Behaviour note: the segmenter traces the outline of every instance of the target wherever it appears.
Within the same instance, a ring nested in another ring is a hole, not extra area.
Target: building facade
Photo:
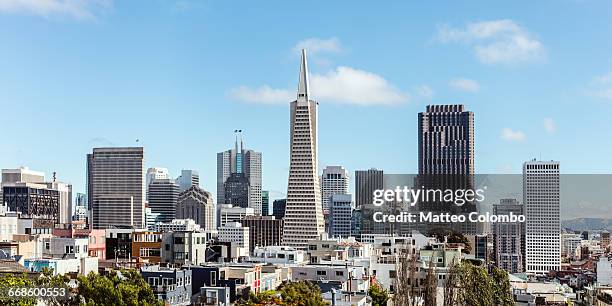
[[[354,207],[352,199],[352,195],[348,194],[336,194],[331,197],[330,220],[330,236],[335,237],[346,238],[352,235],[352,219],[353,211]]]
[[[372,204],[374,190],[384,189],[384,171],[373,168],[366,170],[359,170],[355,171],[355,203],[358,208],[368,204]]]
[[[250,252],[252,252],[255,247],[276,246],[282,245],[283,224],[283,220],[278,220],[273,216],[252,216],[243,218],[240,222],[243,226],[249,228],[249,240]]]
[[[559,271],[561,261],[560,242],[560,163],[555,161],[541,161],[534,160],[523,163],[523,200],[525,207],[526,225],[526,251],[526,273],[544,274],[550,271]]]
[[[176,218],[181,219],[193,219],[204,231],[212,231],[216,229],[216,210],[212,196],[210,193],[196,186],[193,186],[180,194],[177,201],[176,212]]]
[[[144,149],[140,147],[117,147],[113,148],[94,148],[92,153],[87,155],[87,193],[92,216],[92,225],[94,229],[104,229],[110,226],[122,225],[140,228],[144,227],[145,201]]]
[[[524,251],[525,243],[524,239],[525,235],[523,223],[515,222],[497,222],[493,224],[494,246],[495,262],[498,268],[504,269],[510,273],[520,273],[524,271]],[[493,205],[493,215],[508,215],[512,213],[516,215],[524,215],[524,207],[515,199],[501,199],[499,204]]]
[[[240,174],[235,177],[245,177],[248,183],[248,207],[252,207],[258,215],[262,213],[262,154],[253,150],[248,150],[243,147],[242,135],[239,143],[237,135],[234,148],[217,154],[217,197],[218,203],[230,203],[227,198],[226,191],[226,181],[234,174]],[[241,132],[241,129],[235,132]]]
[[[270,215],[270,204],[269,191],[262,191],[262,214],[263,216],[267,216]]]
[[[329,211],[330,207],[331,200],[331,196],[338,194],[348,194],[349,188],[349,175],[347,170],[341,166],[328,166],[323,169],[323,173],[321,179],[321,184],[322,204],[324,213]]]
[[[473,189],[474,183],[474,113],[467,110],[464,105],[457,104],[453,105],[428,105],[425,111],[418,114],[418,186],[422,186],[426,189],[455,190],[464,190]],[[462,206],[450,205],[441,201],[421,201],[417,206],[418,210],[423,212],[444,213],[467,216],[470,212],[478,212],[478,205],[475,201],[466,203]],[[466,234],[479,234],[483,231],[481,224],[471,222],[441,223],[433,225],[427,222],[418,223],[418,231],[427,232],[433,226],[456,230]]]
[[[224,189],[224,200],[223,204],[230,204],[234,206],[243,207],[250,207],[251,200],[250,199],[250,185],[248,177],[243,173],[232,173],[225,182]]]
[[[149,183],[147,192],[148,206],[151,210],[152,213],[159,213],[158,221],[163,222],[169,222],[175,218],[176,212],[176,207],[180,190],[179,185],[172,179],[154,179]]]
[[[182,192],[188,189],[193,186],[195,186],[199,187],[199,175],[198,171],[192,170],[187,169],[187,170],[183,169],[182,171],[181,169],[181,174],[176,180],[176,182],[179,186],[179,192]]]
[[[325,229],[321,199],[321,192],[318,171],[318,125],[317,102],[309,99],[309,88],[306,52],[302,50],[301,70],[299,80],[297,100],[290,103],[290,162],[286,206],[284,220],[283,244],[299,248],[306,248],[308,240],[316,239]]]

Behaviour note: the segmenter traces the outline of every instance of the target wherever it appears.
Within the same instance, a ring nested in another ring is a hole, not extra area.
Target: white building
[[[323,171],[321,179],[321,183],[322,205],[324,213],[330,209],[331,199],[332,196],[338,194],[348,194],[349,186],[349,175],[347,170],[341,166],[327,166]]]
[[[43,254],[49,256],[53,258],[83,258],[88,257],[88,252],[89,238],[72,238],[56,237],[52,237],[45,240],[44,245]]]
[[[16,213],[6,212],[6,206],[0,206],[2,213],[0,213],[0,241],[11,241],[14,234],[18,234],[18,217]]]
[[[304,264],[308,262],[305,252],[292,247],[282,246],[266,246],[264,247],[255,247],[253,254],[250,258],[250,261],[254,262],[258,262],[266,264],[283,264],[285,265]]]
[[[202,232],[186,231],[173,231],[171,232],[166,232],[162,234],[162,243],[161,254],[162,262],[180,265],[199,265],[205,263],[206,241],[206,234]]]
[[[190,219],[173,219],[170,223],[165,223],[159,222],[154,225],[153,229],[158,232],[179,231],[200,231],[201,227],[194,220]]]
[[[146,176],[146,187],[148,190],[148,187],[153,180],[157,180],[168,179],[170,178],[168,169],[167,168],[159,167],[152,167],[147,169]]]
[[[230,222],[218,228],[218,240],[221,242],[228,242],[232,243],[232,248],[237,248],[237,253],[232,253],[240,256],[247,256],[249,253],[249,227],[243,227],[240,223],[236,222]]]
[[[255,212],[254,208],[250,207],[243,207],[233,206],[230,204],[219,204],[219,213],[218,211],[219,218],[218,222],[219,226],[223,226],[228,223],[233,222],[239,222],[247,216],[254,216]]]
[[[582,239],[581,235],[572,233],[564,233],[561,237],[561,253],[564,257],[571,258],[576,258],[577,254],[577,250],[579,249],[581,245]]]
[[[160,215],[160,213],[156,213],[152,212],[151,208],[147,207],[146,209],[145,207],[145,228],[150,229],[152,229],[158,221],[158,219]]]
[[[302,50],[301,70],[300,72],[297,99],[290,104],[290,162],[287,195],[284,221],[283,244],[300,248],[306,248],[308,240],[317,239],[325,230],[321,198],[321,192],[318,171],[318,103],[310,99],[306,51]]]
[[[543,274],[560,269],[561,258],[560,223],[560,177],[559,162],[553,161],[540,161],[532,160],[523,164],[523,201],[525,206],[526,224],[526,273]]]
[[[606,257],[602,256],[597,263],[597,281],[598,285],[612,286],[612,262]]]

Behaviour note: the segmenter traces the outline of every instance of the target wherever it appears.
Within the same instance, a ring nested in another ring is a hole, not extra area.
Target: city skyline
[[[6,87],[0,95],[0,106],[15,113],[30,113],[30,125],[19,134],[5,133],[4,149],[0,153],[1,168],[27,167],[49,173],[56,171],[59,179],[72,184],[75,192],[85,192],[85,154],[95,147],[144,145],[146,167],[167,167],[175,178],[181,169],[195,169],[201,172],[203,189],[215,192],[215,153],[225,149],[233,130],[244,129],[249,146],[264,152],[263,188],[272,191],[271,201],[283,195],[288,172],[287,104],[284,95],[295,82],[296,47],[311,47],[313,77],[312,96],[321,101],[319,170],[328,165],[342,165],[352,174],[355,170],[375,167],[389,173],[417,173],[417,114],[428,104],[462,104],[478,115],[475,124],[475,173],[520,173],[523,161],[533,158],[562,161],[565,173],[611,173],[612,163],[605,158],[610,146],[596,140],[594,131],[609,131],[610,104],[606,100],[612,62],[604,50],[609,49],[608,28],[595,26],[602,20],[609,20],[609,13],[598,9],[597,2],[557,4],[554,8],[571,16],[592,16],[578,19],[578,26],[595,29],[582,37],[572,30],[562,37],[555,33],[568,26],[561,17],[547,17],[548,25],[538,21],[539,12],[548,10],[552,4],[541,3],[533,5],[534,14],[516,15],[516,8],[488,8],[478,15],[470,11],[478,4],[446,4],[454,7],[454,15],[441,12],[423,18],[379,18],[387,39],[403,33],[405,39],[373,47],[371,40],[378,41],[376,29],[360,25],[348,29],[341,23],[351,15],[369,13],[381,17],[381,8],[350,7],[345,15],[334,14],[335,3],[319,17],[324,21],[334,21],[334,29],[297,24],[286,30],[277,29],[264,22],[246,30],[239,23],[235,29],[226,29],[229,38],[222,38],[210,30],[224,19],[251,21],[256,18],[243,12],[229,12],[223,4],[198,4],[162,13],[154,11],[173,3],[155,3],[143,9],[164,21],[185,20],[153,39],[150,34],[163,29],[152,20],[142,20],[142,26],[123,33],[116,28],[132,24],[126,16],[138,8],[135,4],[115,3],[110,7],[82,7],[88,19],[56,11],[43,16],[33,11],[1,8],[0,29],[3,44],[13,46],[1,51],[0,61],[7,70],[0,80]],[[350,87],[334,91],[324,84],[350,77],[379,84],[359,91],[370,101],[358,100]],[[492,55],[508,36],[525,38],[531,43],[527,49],[502,48],[501,58]],[[412,12],[399,2],[393,16],[409,15],[436,9],[436,4],[418,4]],[[243,31],[256,31],[264,28],[275,36],[255,45]],[[273,4],[278,12],[294,10],[293,5],[275,3],[251,8],[265,11]],[[20,126],[21,117],[7,116],[4,126]],[[575,60],[575,51],[589,50],[590,59]],[[42,130],[58,136],[31,142]],[[45,38],[26,45],[20,34]],[[498,29],[486,37],[474,37],[478,30]],[[336,130],[337,121],[343,121],[350,137]],[[71,33],[85,43],[76,45],[67,39]],[[584,147],[588,147],[592,162],[584,161]],[[576,126],[574,119],[580,117],[589,119]],[[48,147],[50,153],[41,154],[40,145]],[[580,46],[568,46],[567,41],[580,41]],[[46,30],[55,30],[53,38],[45,36]],[[207,34],[201,41],[193,39],[199,33]],[[359,155],[343,154],[359,148]],[[67,71],[58,79],[56,72],[60,69]],[[168,124],[156,125],[152,117]],[[112,117],[117,125],[104,124]],[[100,60],[88,61],[94,53]],[[401,120],[388,120],[400,114]],[[131,40],[144,42],[142,47]],[[364,140],[373,144],[363,147]]]

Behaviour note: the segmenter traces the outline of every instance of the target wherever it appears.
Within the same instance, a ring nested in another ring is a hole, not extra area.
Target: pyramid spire
[[[306,50],[302,48],[301,55],[301,63],[299,80],[298,89],[297,100],[304,100],[309,101],[309,91],[308,70],[307,65]]]

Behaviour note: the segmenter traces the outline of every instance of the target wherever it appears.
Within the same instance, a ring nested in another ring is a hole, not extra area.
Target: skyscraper
[[[227,179],[225,183],[224,190],[224,200],[223,204],[231,204],[234,206],[245,207],[250,207],[249,203],[253,203],[250,200],[250,186],[248,177],[243,173],[232,173]]]
[[[176,207],[180,191],[179,186],[173,179],[153,179],[148,186],[147,196],[148,200],[148,206],[153,214],[159,214],[157,222],[171,222],[175,217]]]
[[[418,174],[416,186],[427,189],[454,190],[462,190],[473,189],[474,181],[474,112],[467,111],[463,105],[428,105],[425,112],[418,113]],[[424,212],[459,214],[466,215],[479,210],[476,202],[467,203],[462,206],[450,205],[441,201],[419,202],[417,209]],[[435,224],[436,227],[451,228],[466,234],[478,234],[482,232],[482,227],[481,223],[464,222],[460,223],[441,223]],[[423,232],[427,232],[434,225],[430,223],[417,223],[418,229]]]
[[[367,204],[372,204],[374,190],[384,189],[384,174],[383,170],[379,170],[372,168],[368,170],[359,170],[355,171],[355,188],[356,198],[355,202],[357,207],[361,207]]]
[[[270,206],[269,191],[262,191],[262,214],[263,216],[267,216],[270,215]]]
[[[208,192],[196,186],[193,186],[188,189],[180,193],[178,199],[176,209],[176,219],[191,219],[201,226],[200,227],[206,231],[212,231],[217,228],[216,209],[215,204],[214,206],[212,195]]]
[[[317,111],[318,103],[309,99],[309,88],[306,51],[302,49],[301,69],[298,88],[297,99],[290,104],[290,164],[286,208],[284,220],[283,244],[300,248],[306,248],[308,240],[317,239],[324,230],[324,222],[321,201],[321,193],[318,172],[318,134]]]
[[[504,223],[496,221],[493,225],[495,261],[497,267],[505,270],[511,273],[519,273],[523,272],[524,230],[524,224],[519,222],[510,222]],[[524,215],[524,207],[515,199],[501,199],[499,204],[493,205],[493,214],[498,215],[507,215],[511,213],[518,215]]]
[[[330,212],[330,236],[335,237],[339,237],[346,238],[352,235],[352,219],[353,211],[354,207],[352,199],[352,195],[348,194],[336,194],[331,197]]]
[[[425,112],[418,113],[418,138],[419,143],[418,152],[418,174],[429,175],[474,175],[474,115],[471,111],[466,111],[464,105],[428,105]]]
[[[199,175],[198,171],[192,170],[185,170],[185,169],[181,171],[181,175],[176,179],[176,182],[179,186],[180,193],[188,189],[192,186],[198,186],[199,188]]]
[[[538,161],[534,160],[523,163],[523,197],[526,221],[525,227],[526,241],[525,257],[526,265],[526,272],[530,273],[543,274],[560,269],[561,256],[560,250],[560,164],[556,161]]]
[[[53,173],[52,181],[45,183],[45,175],[43,172],[33,171],[23,167],[16,169],[2,169],[2,182],[0,190],[0,194],[4,193],[1,204],[6,204],[10,210],[19,212],[26,216],[52,221],[57,224],[70,224],[72,216],[72,185],[60,182],[56,180],[56,172]],[[54,197],[57,193],[57,199]]]
[[[153,180],[158,179],[169,179],[169,172],[167,168],[157,167],[152,167],[147,169],[146,175],[146,179],[145,188],[148,188],[149,185]]]
[[[217,203],[226,203],[225,184],[232,174],[241,174],[248,179],[249,187],[249,207],[254,208],[256,214],[261,214],[262,208],[262,196],[261,192],[262,180],[262,153],[245,149],[243,143],[242,138],[238,142],[238,134],[235,140],[235,144],[234,148],[217,154]],[[236,130],[236,133],[241,133],[241,130]]]
[[[324,212],[328,212],[330,208],[331,196],[338,194],[348,194],[349,184],[349,178],[348,171],[341,166],[327,166],[323,171],[321,183],[322,205]]]
[[[87,155],[87,185],[89,206],[91,207],[93,229],[104,229],[114,225],[133,226],[139,228],[144,226],[144,219],[145,207],[144,202],[145,196],[144,149],[140,147],[116,147],[112,148],[94,148],[92,153]]]
[[[286,203],[286,199],[277,199],[273,201],[273,211],[272,215],[277,219],[284,219],[285,213]]]

